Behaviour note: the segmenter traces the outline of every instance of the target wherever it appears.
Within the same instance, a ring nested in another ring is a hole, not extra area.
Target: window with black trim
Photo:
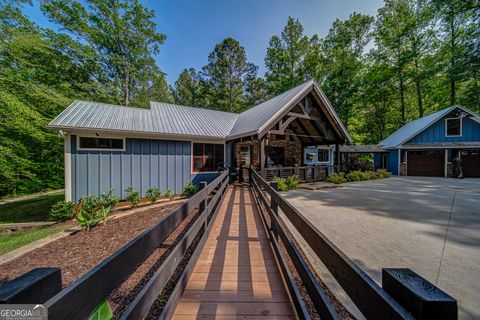
[[[193,152],[192,156],[193,172],[206,172],[217,171],[220,166],[224,161],[224,146],[225,145],[221,144],[194,143],[193,144]]]
[[[124,150],[124,139],[107,138],[91,137],[79,137],[79,149],[97,149]]]
[[[461,118],[452,118],[450,119],[446,119],[446,136],[448,137],[453,136],[453,137],[457,136],[461,136]]]
[[[267,147],[266,150],[266,165],[269,166],[279,166],[279,165],[283,166],[284,164],[284,148],[282,147]]]
[[[317,161],[320,162],[329,162],[329,150],[327,149],[319,148],[317,151]]]

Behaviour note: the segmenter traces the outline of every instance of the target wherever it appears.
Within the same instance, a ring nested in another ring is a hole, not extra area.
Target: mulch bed
[[[91,229],[89,232],[81,231],[48,244],[5,264],[0,267],[0,285],[4,282],[13,279],[34,268],[43,267],[57,267],[61,269],[63,287],[67,286],[124,245],[129,241],[163,217],[180,204],[173,204],[158,208],[153,208],[121,218],[109,221],[105,224],[101,224]]]

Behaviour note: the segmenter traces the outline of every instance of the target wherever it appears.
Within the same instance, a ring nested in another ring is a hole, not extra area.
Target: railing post
[[[204,210],[205,212],[206,205],[206,201],[208,197],[208,195],[207,194],[201,202],[200,201],[199,208],[199,213],[203,213]],[[203,190],[207,186],[207,182],[203,181],[202,180],[199,184],[199,190]],[[208,216],[208,213],[207,214]]]
[[[14,279],[3,284],[0,288],[0,304],[42,304],[62,290],[62,285],[61,272],[59,268],[36,268]]]
[[[275,198],[271,195],[270,194],[271,202],[271,210],[275,216],[276,217],[278,217],[278,204],[275,200]],[[277,240],[278,240],[278,233],[274,225],[274,219],[271,219],[271,225],[270,227]],[[276,182],[271,182],[270,184],[273,189],[277,191],[278,191],[278,186]]]
[[[456,320],[458,316],[457,301],[434,285],[411,270],[407,268],[384,268],[382,271],[382,288],[417,319],[424,320],[428,319],[449,320]]]

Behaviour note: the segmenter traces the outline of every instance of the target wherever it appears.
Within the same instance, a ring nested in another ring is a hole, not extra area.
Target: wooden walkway
[[[265,230],[251,191],[248,186],[235,185],[230,186],[218,213],[210,234],[207,240],[181,299],[173,315],[173,319],[296,319],[295,312],[286,290]]]

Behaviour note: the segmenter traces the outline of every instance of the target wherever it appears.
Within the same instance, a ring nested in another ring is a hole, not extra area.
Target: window
[[[317,152],[317,162],[320,162],[325,163],[329,162],[329,149],[319,148]]]
[[[91,137],[79,137],[79,144],[78,148],[81,150],[84,149],[88,150],[93,149],[98,149],[123,151],[125,142],[124,139],[107,138]]]
[[[458,137],[462,135],[462,123],[461,118],[449,118],[447,119],[446,120],[446,137]]]
[[[275,166],[284,165],[284,148],[282,147],[267,147],[266,150],[266,165],[269,166]]]
[[[193,172],[209,172],[218,170],[220,164],[224,162],[224,144],[213,144],[197,143],[193,143]]]

